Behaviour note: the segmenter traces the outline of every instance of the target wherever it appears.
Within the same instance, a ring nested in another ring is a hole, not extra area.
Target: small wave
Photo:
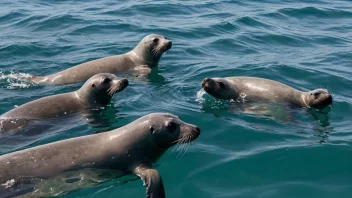
[[[301,8],[287,8],[281,9],[277,12],[279,12],[288,16],[295,17],[295,18],[308,17],[313,17],[330,19],[347,18],[351,18],[352,16],[352,12],[338,9],[325,9],[313,7],[305,7]]]
[[[259,27],[271,29],[274,27],[271,26],[266,24],[258,19],[252,18],[253,17],[244,16],[246,17],[242,17],[236,20],[238,23],[251,27]]]
[[[20,11],[12,11],[6,14],[0,15],[0,23],[8,24],[10,22],[15,21],[21,18],[26,16],[26,14],[24,14],[23,10],[18,10]]]

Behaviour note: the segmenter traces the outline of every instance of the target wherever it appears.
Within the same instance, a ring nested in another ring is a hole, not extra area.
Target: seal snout
[[[199,137],[200,133],[201,133],[201,129],[197,126],[195,126],[193,125],[189,133],[190,134],[185,135],[189,137],[189,142],[194,140]]]
[[[170,49],[171,49],[172,45],[172,42],[168,40],[165,45],[166,47],[166,51]]]
[[[326,90],[319,90],[312,93],[310,94],[313,95],[313,100],[311,107],[319,109],[322,109],[332,104],[333,100],[332,95]]]
[[[111,86],[108,91],[110,95],[112,95],[118,92],[120,92],[124,90],[129,84],[129,83],[128,79],[124,78],[118,78],[114,80],[113,81],[113,82]]]
[[[196,126],[196,128],[195,126],[192,132],[197,138],[199,136],[201,131],[199,127]]]
[[[129,84],[129,83],[128,79],[124,78],[120,80],[121,85],[119,86],[123,87],[123,89],[127,87]]]
[[[172,46],[172,42],[170,40],[166,40],[162,42],[161,47],[161,52],[163,53],[169,50],[169,48],[170,50]]]
[[[208,78],[205,78],[202,82],[202,87],[205,88],[203,87],[208,86],[208,82],[212,79]]]

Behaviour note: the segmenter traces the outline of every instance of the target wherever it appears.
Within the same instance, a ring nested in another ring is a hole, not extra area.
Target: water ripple
[[[237,1],[226,0],[188,1],[177,0],[165,1],[131,1],[127,0],[117,1],[104,0],[100,1],[67,0],[61,1],[11,1],[5,0],[0,2],[0,91],[0,112],[4,113],[17,106],[41,97],[77,90],[82,84],[59,86],[36,86],[11,77],[20,74],[48,75],[87,61],[112,55],[124,53],[134,48],[145,35],[152,33],[162,34],[173,41],[173,47],[161,58],[159,65],[145,81],[129,77],[130,87],[114,98],[111,109],[102,117],[113,120],[112,128],[123,126],[143,115],[159,111],[174,113],[187,122],[198,125],[203,133],[181,158],[177,152],[171,152],[162,158],[158,169],[162,176],[168,197],[284,197],[288,195],[295,197],[319,196],[330,197],[348,197],[350,193],[351,164],[349,158],[352,136],[350,124],[352,108],[352,69],[352,7],[350,1],[306,0],[285,0],[280,2],[271,0]],[[273,79],[303,91],[319,88],[328,88],[334,99],[334,104],[327,116],[302,110],[290,112],[297,119],[292,123],[262,116],[246,115],[237,111],[226,102],[215,99],[202,91],[200,82],[207,77],[224,77],[229,76],[251,76]],[[71,121],[56,127],[34,143],[29,137],[19,137],[20,144],[10,140],[0,148],[0,154],[73,137],[95,133],[95,129],[82,122]],[[70,194],[64,197],[91,197],[142,196],[145,192],[139,182],[131,182],[118,187],[99,186]]]

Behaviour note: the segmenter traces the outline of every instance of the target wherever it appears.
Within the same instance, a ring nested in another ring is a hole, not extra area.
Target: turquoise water
[[[146,82],[131,78],[129,87],[115,96],[111,105],[103,116],[112,124],[109,129],[120,127],[144,115],[154,112],[169,112],[179,116],[182,120],[198,125],[203,133],[185,153],[171,149],[162,157],[157,168],[163,177],[167,197],[200,197],[205,198],[224,197],[268,197],[272,198],[291,197],[350,197],[352,192],[352,131],[351,127],[352,95],[352,1],[307,0],[263,1],[78,1],[6,1],[0,1],[0,114],[40,97],[77,90],[82,84],[60,86],[38,86],[7,77],[12,73],[28,73],[38,75],[45,75],[57,72],[83,62],[129,51],[148,33],[162,34],[173,42],[173,47],[162,58],[158,66]],[[319,88],[328,88],[335,99],[330,113],[308,112],[304,110],[292,110],[295,121],[289,122],[267,117],[248,115],[235,112],[225,103],[214,99],[201,91],[200,82],[204,77],[216,77],[236,76],[251,76],[267,78],[281,82],[303,91]],[[63,139],[90,134],[98,130],[106,130],[106,127],[90,125],[83,121],[72,120],[60,123],[49,131],[34,138],[23,136],[0,145],[0,153],[5,153]],[[119,186],[115,181],[71,193],[63,197],[144,197],[145,189],[138,179]]]

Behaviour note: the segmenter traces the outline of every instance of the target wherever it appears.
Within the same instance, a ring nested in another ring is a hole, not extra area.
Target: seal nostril
[[[199,135],[201,131],[199,127],[195,127],[195,132],[196,130],[197,135]]]

